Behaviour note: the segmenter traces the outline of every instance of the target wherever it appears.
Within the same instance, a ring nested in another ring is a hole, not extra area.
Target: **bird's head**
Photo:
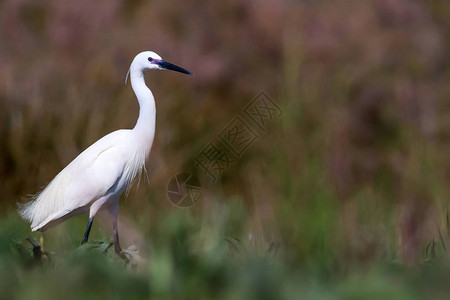
[[[127,75],[125,82],[126,83],[129,73],[133,71],[137,71],[143,73],[149,70],[171,70],[179,72],[193,76],[191,72],[185,69],[163,60],[159,55],[154,52],[150,51],[145,51],[140,53],[136,56],[131,64],[130,68]]]

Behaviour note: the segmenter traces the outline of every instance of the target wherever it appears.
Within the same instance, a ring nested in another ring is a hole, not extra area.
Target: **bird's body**
[[[119,197],[126,188],[130,186],[135,176],[139,174],[143,167],[152,143],[153,136],[149,137],[146,144],[142,143],[137,134],[134,130],[119,130],[107,135],[89,147],[76,158],[57,175],[41,193],[37,194],[31,202],[22,211],[22,216],[31,222],[32,231],[43,231],[57,224],[74,215],[87,212],[92,208],[98,208],[92,212],[93,216],[103,204],[111,200],[117,203]],[[148,146],[144,150],[141,145]]]
[[[147,51],[138,54],[131,64],[129,72],[131,84],[140,105],[140,111],[138,121],[133,129],[124,129],[113,132],[100,139],[84,151],[68,165],[39,193],[33,197],[30,202],[21,205],[19,212],[24,219],[30,222],[32,231],[44,231],[77,214],[89,212],[90,221],[83,242],[87,240],[94,216],[101,208],[107,208],[111,214],[113,221],[114,235],[117,253],[121,251],[118,239],[117,219],[119,200],[122,193],[131,186],[136,176],[138,176],[145,167],[145,162],[150,152],[155,132],[156,110],[153,95],[145,83],[144,74],[148,69],[171,69],[188,74],[192,73],[164,61],[154,52]]]

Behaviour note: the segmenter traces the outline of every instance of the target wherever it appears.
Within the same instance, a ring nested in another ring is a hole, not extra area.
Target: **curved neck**
[[[140,108],[139,115],[137,122],[133,130],[139,134],[140,134],[140,138],[145,138],[150,145],[150,148],[153,141],[155,130],[156,113],[155,102],[154,98],[152,93],[145,83],[144,73],[139,70],[130,70],[130,79],[133,90],[136,96],[139,103]]]

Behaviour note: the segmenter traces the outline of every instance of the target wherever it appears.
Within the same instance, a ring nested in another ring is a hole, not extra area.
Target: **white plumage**
[[[30,222],[32,231],[44,231],[77,214],[89,212],[90,220],[82,243],[87,241],[94,216],[100,209],[105,208],[111,213],[113,224],[115,248],[120,255],[121,251],[118,237],[117,220],[118,208],[120,195],[131,185],[135,177],[140,174],[143,169],[154,139],[156,114],[155,103],[153,95],[145,83],[144,74],[147,70],[156,69],[169,69],[192,75],[189,71],[164,61],[155,52],[147,51],[139,54],[134,58],[129,70],[131,84],[140,105],[140,111],[138,121],[133,129],[124,129],[113,132],[100,139],[84,151],[67,166],[46,186],[44,190],[32,197],[28,203],[19,205],[19,213],[26,220]]]

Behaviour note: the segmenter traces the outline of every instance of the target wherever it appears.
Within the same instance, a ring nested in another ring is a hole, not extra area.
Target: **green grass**
[[[277,244],[265,249],[254,248],[249,241],[223,235],[220,223],[213,223],[206,229],[187,213],[176,211],[165,216],[149,240],[148,253],[144,255],[134,255],[128,264],[118,257],[109,246],[110,242],[107,238],[60,252],[53,252],[44,246],[44,252],[40,258],[33,254],[33,246],[26,239],[26,225],[15,216],[2,220],[0,226],[0,287],[3,299],[97,299],[106,297],[110,299],[140,299],[144,298],[161,299],[356,299],[445,299],[449,291],[447,279],[450,274],[450,265],[443,255],[416,265],[409,265],[391,260],[372,261],[366,264],[346,264],[329,258],[325,260],[319,255],[310,255],[308,262],[300,263]],[[36,242],[42,235],[33,233]]]

